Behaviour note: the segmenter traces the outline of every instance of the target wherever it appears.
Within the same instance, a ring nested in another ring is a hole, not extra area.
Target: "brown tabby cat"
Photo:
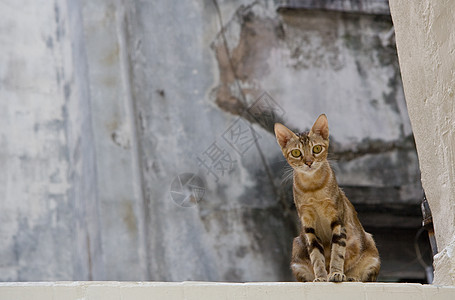
[[[302,231],[299,236],[295,238],[293,243],[291,267],[297,281],[330,281],[334,282],[351,281],[375,281],[380,268],[380,261],[378,251],[371,235],[365,232],[357,217],[355,209],[338,185],[334,174],[327,160],[329,141],[329,133],[327,117],[323,114],[318,117],[309,133],[296,134],[281,124],[275,123],[275,132],[277,140],[288,163],[294,170],[293,186],[294,200],[302,226]]]

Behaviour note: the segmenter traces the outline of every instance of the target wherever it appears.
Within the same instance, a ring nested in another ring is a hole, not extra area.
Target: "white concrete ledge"
[[[0,283],[0,300],[24,300],[28,299],[39,300],[59,299],[72,300],[99,300],[103,299],[114,300],[118,299],[125,300],[159,299],[172,300],[216,300],[221,299],[251,300],[255,299],[260,300],[285,299],[289,300],[322,299],[357,300],[364,299],[373,300],[377,299],[398,300],[415,300],[426,299],[430,300],[455,299],[455,286],[440,286],[413,284],[383,283],[343,283],[339,284],[331,283],[303,283],[281,282],[244,283],[182,282],[178,283],[164,282],[35,282],[24,283],[12,282],[10,283]]]

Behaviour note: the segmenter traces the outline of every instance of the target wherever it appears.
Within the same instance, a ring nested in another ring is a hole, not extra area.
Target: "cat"
[[[301,224],[301,232],[293,241],[291,268],[296,280],[303,282],[312,281],[319,282],[328,281],[332,282],[355,281],[376,281],[380,267],[380,261],[379,254],[372,236],[364,231],[353,206],[338,185],[333,171],[327,159],[329,144],[329,136],[328,121],[326,115],[322,114],[316,120],[310,132],[296,134],[280,123],[276,123],[274,128],[277,140],[288,163],[293,169],[293,188],[294,200]]]

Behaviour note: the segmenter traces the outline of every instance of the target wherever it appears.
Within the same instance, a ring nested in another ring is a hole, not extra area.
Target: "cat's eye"
[[[297,157],[301,156],[301,151],[297,149],[293,149],[291,152],[291,154],[293,157]]]
[[[321,152],[322,150],[322,146],[320,145],[315,145],[313,148],[313,153],[317,154]]]

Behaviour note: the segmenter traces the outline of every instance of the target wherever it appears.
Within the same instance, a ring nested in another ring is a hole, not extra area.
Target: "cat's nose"
[[[313,162],[314,161],[308,160],[306,160],[305,163],[307,166],[311,167],[311,166]]]

